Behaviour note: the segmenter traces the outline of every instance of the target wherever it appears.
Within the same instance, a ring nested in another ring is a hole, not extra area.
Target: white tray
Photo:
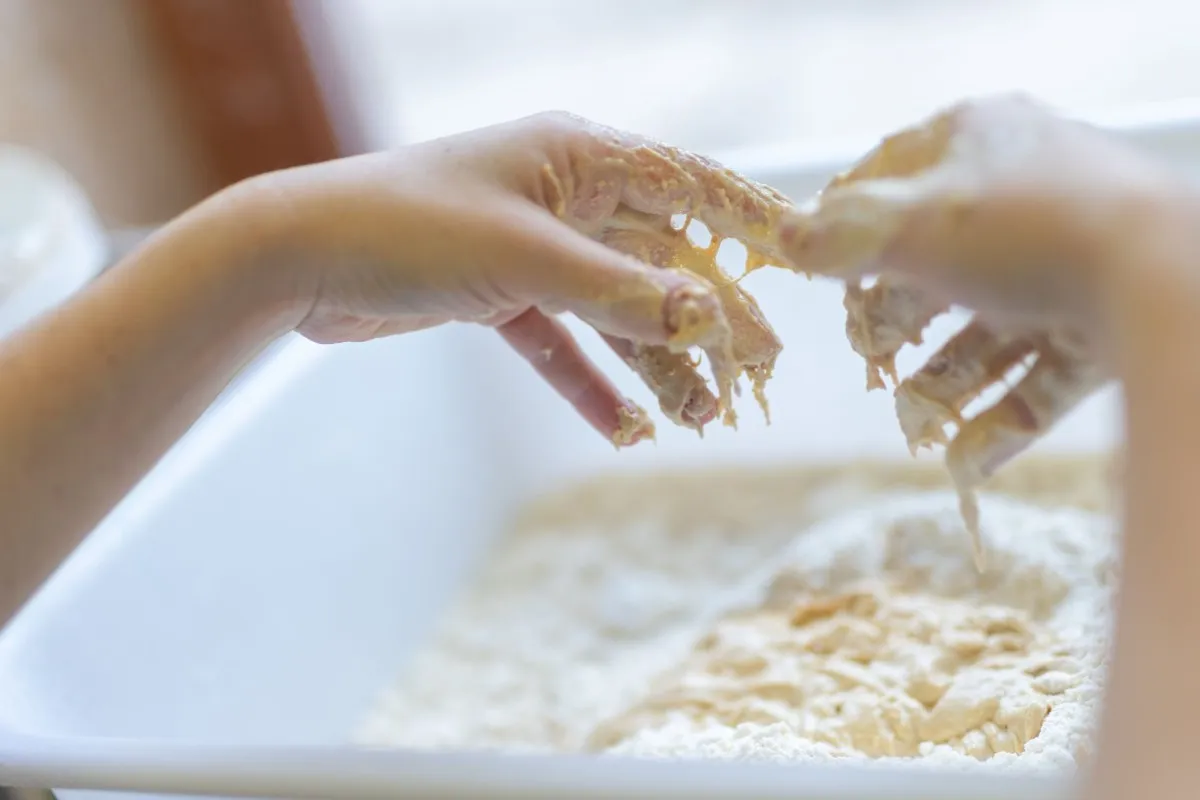
[[[750,284],[787,345],[771,392],[776,424],[766,430],[748,403],[739,433],[715,429],[705,439],[661,425],[659,443],[618,454],[580,422],[489,330],[461,327],[362,345],[319,347],[295,338],[210,413],[85,543],[0,638],[0,785],[239,796],[324,797],[640,797],[947,798],[1060,797],[1064,787],[1054,782],[978,781],[950,775],[705,764],[673,764],[473,755],[428,756],[356,750],[345,742],[380,690],[392,680],[515,507],[533,495],[597,470],[726,461],[821,459],[867,454],[906,457],[887,394],[863,392],[863,367],[843,340],[840,288],[779,272],[763,272]],[[849,143],[842,154],[783,159],[779,151],[736,154],[728,160],[794,196],[805,196],[866,143]],[[1200,165],[1200,113],[1178,109],[1122,121],[1122,128],[1190,171]],[[1093,450],[1113,443],[1116,405],[1112,392],[1089,403],[1052,434],[1044,449]],[[593,337],[586,345],[631,394],[647,400],[645,391]]]

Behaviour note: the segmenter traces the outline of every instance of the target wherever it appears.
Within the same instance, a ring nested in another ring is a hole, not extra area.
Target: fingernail
[[[681,352],[693,347],[706,347],[728,339],[731,334],[718,297],[712,290],[700,285],[686,285],[670,291],[663,305],[664,323],[668,333],[667,347],[675,352]]]
[[[626,398],[623,405],[617,409],[618,425],[612,436],[612,442],[618,450],[624,447],[629,447],[647,439],[656,440],[656,428],[648,413],[640,405]]]
[[[693,393],[686,402],[682,413],[683,417],[693,423],[701,429],[717,417],[719,409],[711,396]]]

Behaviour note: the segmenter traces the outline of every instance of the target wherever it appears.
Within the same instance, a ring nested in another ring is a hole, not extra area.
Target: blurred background
[[[1194,43],[1200,7],[1183,0],[680,0],[0,0],[0,140],[33,146],[60,162],[82,183],[108,226],[148,225],[164,220],[224,183],[265,169],[425,139],[550,108],[562,108],[706,152],[879,133],[966,94],[1023,88],[1069,109],[1094,110],[1200,95],[1200,50]]]

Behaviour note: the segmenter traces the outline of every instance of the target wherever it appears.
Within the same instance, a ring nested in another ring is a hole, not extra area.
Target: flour
[[[610,753],[657,758],[710,758],[784,761],[846,759],[872,763],[928,763],[969,768],[1069,769],[1087,759],[1103,680],[1116,547],[1107,517],[1073,509],[1045,509],[999,496],[982,496],[984,533],[989,543],[989,569],[977,573],[953,492],[923,492],[870,497],[830,494],[812,501],[829,515],[813,525],[740,530],[728,525],[686,530],[655,514],[620,529],[583,523],[568,529],[520,531],[501,542],[484,572],[363,726],[361,738],[368,743],[411,748]]]

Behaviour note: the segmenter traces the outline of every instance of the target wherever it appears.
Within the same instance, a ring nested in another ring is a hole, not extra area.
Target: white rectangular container
[[[421,643],[431,625],[517,507],[535,495],[596,471],[737,461],[829,459],[860,455],[907,457],[886,393],[864,393],[863,366],[844,341],[840,287],[773,270],[752,276],[750,285],[787,346],[770,390],[775,420],[767,429],[747,402],[739,433],[714,428],[705,439],[661,424],[659,442],[619,453],[589,430],[493,333],[481,328],[458,327],[362,345],[324,347],[292,339],[209,413],[87,541],[0,637],[0,785],[239,796],[324,797],[639,797],[944,798],[1060,797],[1066,786],[1053,782],[981,782],[953,775],[691,763],[661,764],[577,758],[520,758],[469,754],[423,755],[355,750],[347,744],[352,729]],[[852,143],[840,152],[800,159],[785,150],[737,154],[726,160],[794,197],[806,196],[868,143]],[[1175,108],[1120,119],[1113,123],[1189,172],[1200,170],[1200,109]],[[1077,412],[1042,445],[1045,449],[1094,450],[1114,442],[1116,405],[1111,391]],[[620,363],[585,332],[587,347],[632,395],[653,404]]]

